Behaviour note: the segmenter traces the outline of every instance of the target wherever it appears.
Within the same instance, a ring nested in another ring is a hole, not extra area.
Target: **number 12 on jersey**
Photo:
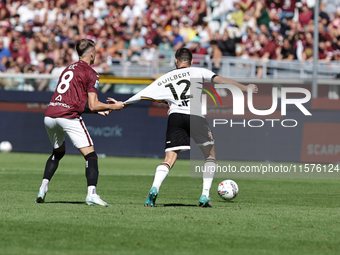
[[[186,84],[186,85],[180,96],[180,98],[178,98],[178,95],[175,88],[172,83],[165,85],[166,88],[169,88],[175,100],[180,100],[178,99],[184,100],[190,98],[190,96],[187,96],[186,93],[187,93],[189,89],[191,84],[189,80],[181,80],[177,82],[176,85]]]

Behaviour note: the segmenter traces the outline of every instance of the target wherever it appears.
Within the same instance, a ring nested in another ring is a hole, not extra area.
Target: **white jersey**
[[[156,101],[166,101],[170,107],[168,112],[168,116],[172,113],[192,114],[201,116],[199,107],[198,111],[190,110],[190,102],[193,98],[197,100],[201,101],[202,89],[197,89],[191,90],[191,85],[194,78],[195,82],[195,87],[202,88],[203,86],[203,82],[212,82],[212,79],[217,75],[213,72],[207,69],[195,67],[188,67],[176,69],[165,74],[160,77],[147,87],[126,101],[124,102],[127,104],[132,104],[138,102],[139,100],[146,99]]]

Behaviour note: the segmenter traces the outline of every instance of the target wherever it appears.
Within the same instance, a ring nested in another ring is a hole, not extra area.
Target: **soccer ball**
[[[218,193],[221,198],[225,200],[230,201],[236,197],[239,191],[237,183],[235,181],[227,179],[227,180],[222,181],[218,186]]]
[[[12,149],[12,147],[11,143],[7,141],[4,141],[0,143],[0,151],[3,152],[10,152]]]

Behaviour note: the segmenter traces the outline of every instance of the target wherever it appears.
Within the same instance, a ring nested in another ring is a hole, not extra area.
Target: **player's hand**
[[[116,101],[116,103],[114,103],[113,107],[113,111],[114,110],[118,111],[124,108],[126,104],[124,102],[120,101]]]
[[[259,92],[258,91],[258,87],[254,84],[250,84],[246,87],[251,88],[252,88],[252,92],[255,93]]]
[[[118,101],[113,98],[108,97],[106,101],[107,101],[108,104],[114,104],[115,106],[114,105],[113,110],[119,111],[119,110],[123,109],[126,105],[127,104],[121,101]]]
[[[109,111],[104,111],[98,112],[98,114],[104,116],[108,116],[109,114],[112,110],[107,110]]]
[[[117,100],[113,99],[115,98],[108,97],[106,101],[108,104],[113,104],[117,103]]]

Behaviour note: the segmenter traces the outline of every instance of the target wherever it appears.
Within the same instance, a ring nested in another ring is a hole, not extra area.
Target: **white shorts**
[[[82,148],[92,146],[93,142],[87,129],[81,117],[73,119],[59,118],[45,117],[44,120],[46,130],[53,147],[55,149],[59,148],[65,140],[65,135],[66,133],[70,140],[77,149]]]

